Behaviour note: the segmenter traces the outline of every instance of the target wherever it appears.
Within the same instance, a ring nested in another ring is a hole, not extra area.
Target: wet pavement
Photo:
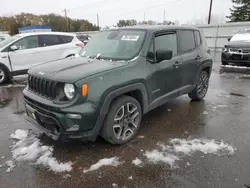
[[[139,187],[144,188],[162,187],[203,188],[209,187],[234,188],[242,188],[247,187],[243,184],[250,184],[250,106],[250,79],[242,79],[242,74],[232,73],[220,73],[220,62],[215,63],[210,83],[209,91],[204,101],[198,102],[191,102],[187,96],[183,96],[166,104],[150,112],[144,116],[138,135],[144,137],[135,137],[130,143],[120,146],[111,146],[100,137],[95,143],[83,143],[79,142],[65,143],[55,142],[43,135],[40,141],[47,145],[54,146],[54,157],[60,161],[73,161],[73,170],[68,173],[55,173],[39,166],[34,166],[24,162],[20,163],[12,172],[6,174],[6,168],[0,168],[0,188],[66,188],[70,187],[75,188],[120,187],[135,188]],[[143,151],[155,149],[158,142],[168,143],[169,140],[174,138],[206,138],[220,140],[230,144],[237,149],[233,155],[226,155],[218,156],[211,154],[205,154],[198,152],[190,156],[184,156],[177,162],[178,168],[172,168],[168,165],[163,163],[155,163],[145,162],[142,167],[137,167],[130,162],[137,157],[143,159]],[[22,112],[22,97],[21,93],[22,87],[7,87],[8,96],[13,98],[0,108],[0,165],[11,158],[11,150],[9,147],[14,142],[8,136],[17,129],[31,129],[38,133],[38,130],[24,120]],[[83,173],[83,169],[88,168],[101,159],[115,157],[119,157],[124,163],[117,167],[107,166],[87,173]],[[6,156],[2,160],[1,156]],[[128,179],[131,175],[133,179]]]

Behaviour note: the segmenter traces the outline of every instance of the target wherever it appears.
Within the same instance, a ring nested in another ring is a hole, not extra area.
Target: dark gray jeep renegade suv
[[[212,60],[203,35],[201,31],[194,28],[171,26],[137,26],[132,27],[101,31],[93,37],[81,52],[74,57],[59,60],[42,64],[32,68],[28,72],[28,85],[24,91],[24,97],[27,114],[26,118],[54,140],[60,139],[65,140],[76,139],[94,141],[99,134],[111,144],[123,144],[130,140],[136,135],[141,123],[142,115],[174,98],[186,94],[193,100],[202,100],[207,93],[212,66]]]

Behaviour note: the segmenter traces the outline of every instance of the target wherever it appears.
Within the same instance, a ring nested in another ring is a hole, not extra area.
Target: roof
[[[199,28],[193,27],[183,26],[167,25],[137,25],[135,26],[130,26],[126,27],[114,28],[114,30],[119,29],[144,29],[150,31],[168,30],[175,29],[179,29],[177,30],[182,29],[195,30],[199,30]],[[111,30],[113,30],[112,28]]]
[[[17,29],[20,31],[28,30],[35,29],[51,29],[51,27],[46,25],[32,25],[30,26],[24,26]]]
[[[73,33],[61,32],[31,32],[29,33],[25,33],[17,34],[17,35],[22,37],[26,36],[39,35],[64,35],[71,36],[75,36],[77,35]]]

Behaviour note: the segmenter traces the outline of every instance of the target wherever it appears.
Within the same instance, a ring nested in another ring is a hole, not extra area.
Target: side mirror
[[[172,50],[170,50],[160,49],[156,51],[156,56],[157,62],[160,62],[164,60],[171,60],[173,55],[173,54]]]
[[[14,45],[9,48],[13,51],[14,51],[18,50],[17,46]]]
[[[228,41],[230,41],[232,37],[230,37],[229,36]]]

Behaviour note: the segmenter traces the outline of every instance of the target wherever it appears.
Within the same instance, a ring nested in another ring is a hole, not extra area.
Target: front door
[[[16,46],[18,49],[14,51],[9,51],[9,56],[11,63],[13,71],[16,71],[28,69],[37,64],[40,63],[43,58],[43,56],[40,51],[38,39],[38,37],[34,35],[35,36],[29,36],[21,39],[13,44],[12,45],[12,46]]]
[[[162,32],[155,35],[152,43],[150,49],[153,53],[150,52],[152,58],[156,59],[155,58],[156,51],[160,49],[165,49],[172,50],[173,56],[171,60],[165,60],[159,63],[155,63],[155,61],[147,62],[147,67],[149,76],[147,82],[148,80],[148,86],[150,93],[149,92],[150,99],[150,103],[160,103],[152,106],[159,106],[162,101],[166,101],[170,99],[178,96],[179,92],[180,84],[181,80],[180,73],[180,68],[179,64],[181,63],[181,58],[177,54],[177,35],[176,31],[169,32]]]

